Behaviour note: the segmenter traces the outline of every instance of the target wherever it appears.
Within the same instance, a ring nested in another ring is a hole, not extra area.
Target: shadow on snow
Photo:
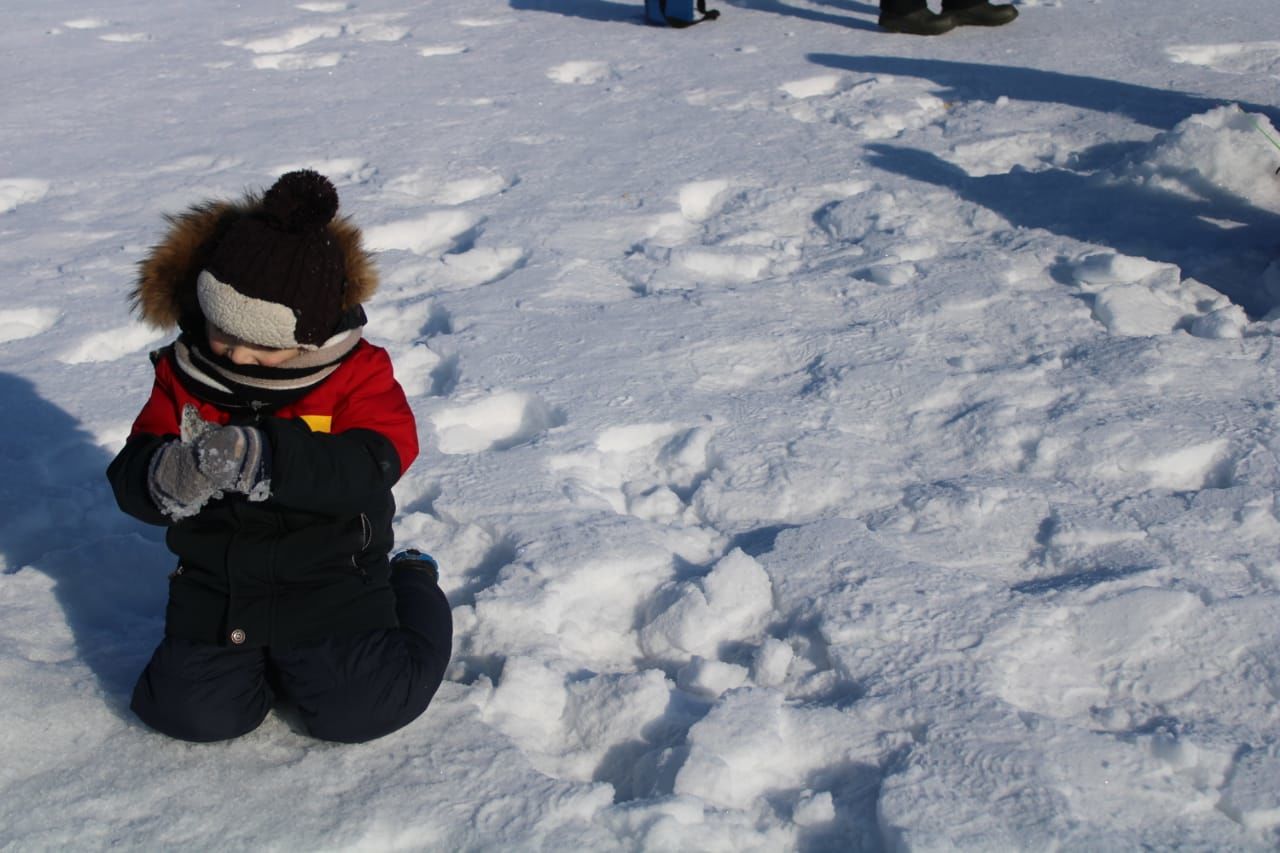
[[[171,560],[162,543],[160,531],[130,519],[118,510],[104,474],[111,457],[71,415],[41,397],[28,380],[0,372],[0,407],[6,414],[0,430],[0,550],[6,567],[0,583],[11,584],[20,573],[36,570],[50,577],[80,659],[94,672],[109,707],[125,717],[132,684],[161,633],[166,591],[165,572]]]

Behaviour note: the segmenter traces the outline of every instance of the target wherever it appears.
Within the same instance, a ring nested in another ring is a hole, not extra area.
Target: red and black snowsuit
[[[385,351],[361,339],[319,383],[266,405],[217,395],[181,367],[173,345],[155,356],[155,382],[125,445],[107,469],[120,508],[144,522],[167,526],[166,543],[178,560],[170,575],[165,637],[135,688],[132,708],[152,727],[183,740],[208,741],[238,736],[261,724],[278,693],[293,701],[312,735],[334,741],[364,741],[404,726],[424,711],[440,682],[450,654],[451,624],[448,602],[428,571],[389,568],[395,505],[390,490],[419,453],[415,420]],[[249,424],[261,430],[268,446],[270,498],[256,502],[236,493],[210,501],[196,515],[174,522],[155,505],[148,487],[148,469],[157,447],[179,438],[182,410],[193,404],[207,422]],[[233,219],[254,210],[252,196],[240,205],[203,205],[174,220],[171,232],[144,263],[134,298],[145,320],[183,328],[177,347],[202,345],[205,322],[192,295],[195,278],[210,247]],[[332,237],[347,245],[348,330],[364,324],[359,302],[377,285],[352,226],[339,220]]]

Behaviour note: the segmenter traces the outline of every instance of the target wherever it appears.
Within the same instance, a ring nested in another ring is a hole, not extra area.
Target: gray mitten
[[[199,471],[222,490],[244,494],[252,501],[263,501],[271,495],[268,478],[268,446],[262,431],[253,426],[216,426],[203,433],[193,442]]]
[[[219,428],[219,424],[204,420],[196,406],[188,402],[183,408],[180,421],[180,434],[182,442],[189,445],[193,444],[212,431]]]
[[[197,514],[210,499],[220,496],[219,487],[199,470],[195,450],[192,446],[176,441],[169,441],[153,452],[148,471],[148,488],[153,500],[163,513],[177,521]]]

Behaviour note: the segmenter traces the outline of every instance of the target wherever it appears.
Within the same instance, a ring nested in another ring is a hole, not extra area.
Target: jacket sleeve
[[[174,522],[162,513],[151,498],[147,483],[148,472],[151,457],[157,448],[169,439],[163,437],[142,433],[129,438],[125,446],[108,465],[107,476],[118,504],[122,511],[146,523],[158,525],[169,525]]]
[[[387,493],[417,456],[418,443],[415,419],[385,352],[377,349],[371,356],[371,363],[335,410],[330,433],[313,432],[302,419],[268,418],[262,426],[271,444],[271,499],[292,509],[337,514],[362,512]]]
[[[136,419],[126,444],[108,466],[107,476],[118,504],[122,511],[146,523],[158,525],[170,525],[174,522],[162,513],[151,498],[147,483],[148,474],[151,458],[158,447],[178,435],[179,429],[176,402],[164,373],[158,369],[151,395]]]

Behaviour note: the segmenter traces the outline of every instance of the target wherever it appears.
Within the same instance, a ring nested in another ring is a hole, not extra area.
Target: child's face
[[[300,348],[277,349],[255,346],[226,333],[212,324],[207,322],[207,335],[210,348],[215,355],[225,356],[235,363],[241,365],[257,365],[267,367],[276,367],[300,354]]]

